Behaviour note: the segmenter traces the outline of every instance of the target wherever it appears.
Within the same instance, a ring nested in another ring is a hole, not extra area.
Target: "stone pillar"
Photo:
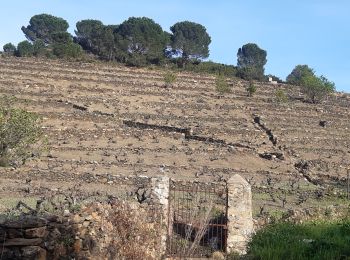
[[[161,227],[160,234],[162,251],[161,255],[165,255],[166,251],[167,242],[168,226],[168,222],[169,200],[169,189],[170,181],[169,177],[159,177],[155,178],[151,178],[151,198],[153,202],[159,209],[161,213],[159,217],[160,217],[160,223]]]
[[[246,254],[246,247],[253,232],[252,203],[252,199],[251,188],[247,181],[237,174],[236,174],[227,181],[228,190],[228,227],[227,250],[228,253],[232,252],[236,252],[240,254]]]

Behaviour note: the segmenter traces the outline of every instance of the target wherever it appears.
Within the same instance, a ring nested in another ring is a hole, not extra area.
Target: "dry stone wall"
[[[0,237],[1,241],[5,241],[1,245],[0,250],[1,260],[12,259],[37,259],[41,260],[53,258],[51,259],[57,259],[59,258],[53,255],[60,254],[64,255],[68,253],[63,242],[61,245],[60,240],[69,242],[72,234],[73,234],[72,228],[65,219],[54,216],[50,217],[37,217],[29,216],[13,221],[8,221],[0,224]]]
[[[9,260],[24,259],[28,260],[67,259],[160,259],[162,255],[162,248],[163,238],[153,231],[160,229],[161,224],[149,219],[155,213],[139,206],[140,205],[118,201],[107,204],[94,203],[83,207],[79,212],[62,216],[51,215],[41,216],[24,216],[19,219],[6,221],[0,224],[0,238],[2,242],[0,245],[0,252],[1,260]]]
[[[126,202],[119,200],[105,204],[97,203],[85,206],[77,213],[65,211],[64,216],[49,215],[44,217],[34,216],[26,216],[19,219],[0,223],[0,240],[4,242],[1,248],[2,259],[58,259],[66,256],[79,257],[83,256],[90,260],[93,256],[109,254],[108,248],[113,245],[117,251],[121,249],[115,245],[114,235],[122,229],[127,233],[133,233],[132,227],[123,222],[124,211],[137,210],[137,215],[133,215],[136,225],[150,228],[140,235],[135,235],[135,239],[150,234],[154,234],[156,229],[156,237],[147,238],[158,242],[146,246],[150,257],[149,259],[156,259],[166,255],[166,245],[169,227],[168,220],[170,179],[166,176],[157,178],[150,178],[147,182],[143,181],[144,186],[138,190],[139,194],[138,203],[130,201]],[[246,246],[253,232],[251,189],[249,184],[240,176],[236,174],[227,182],[228,194],[228,227],[227,252],[237,252],[243,255],[246,251]],[[111,175],[109,181],[115,180]],[[118,205],[118,211],[114,208]]]

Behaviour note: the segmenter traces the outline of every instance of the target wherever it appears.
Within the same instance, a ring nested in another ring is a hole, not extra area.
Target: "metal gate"
[[[228,204],[227,185],[196,183],[185,183],[173,182],[170,184],[169,205],[169,223],[167,251],[169,257],[209,257],[216,251],[226,252],[227,234],[227,208]]]

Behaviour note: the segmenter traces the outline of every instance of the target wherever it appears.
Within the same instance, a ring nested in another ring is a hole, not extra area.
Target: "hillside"
[[[105,64],[81,63],[47,60],[0,58],[0,93],[17,97],[17,105],[38,113],[43,117],[44,130],[49,142],[49,152],[31,160],[23,167],[16,169],[1,169],[0,180],[0,197],[9,196],[13,198],[36,197],[44,190],[65,189],[82,180],[85,175],[108,174],[147,176],[167,175],[179,180],[221,181],[236,173],[242,174],[253,186],[255,212],[259,211],[261,204],[272,208],[322,206],[333,205],[337,197],[325,196],[320,204],[317,195],[321,192],[327,193],[331,187],[344,188],[350,160],[350,96],[338,93],[320,104],[304,103],[298,87],[257,83],[257,93],[252,97],[247,97],[245,88],[247,81],[231,80],[232,92],[221,96],[215,91],[215,77],[180,72],[173,86],[166,89],[163,78],[165,72],[157,69],[139,69]],[[283,89],[291,99],[288,103],[278,103],[275,99],[276,89]],[[84,184],[86,189],[114,192],[107,184],[103,185]],[[302,195],[308,196],[307,201],[297,204]],[[8,202],[0,202],[0,208]]]

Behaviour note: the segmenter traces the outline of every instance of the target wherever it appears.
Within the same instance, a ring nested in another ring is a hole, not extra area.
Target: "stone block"
[[[46,226],[48,222],[46,219],[42,218],[35,218],[29,217],[19,220],[13,221],[9,221],[2,224],[1,225],[2,227],[7,228],[19,229],[34,228],[39,227]]]
[[[21,229],[8,229],[7,232],[7,238],[11,239],[14,238],[23,237],[23,233]]]
[[[3,245],[3,246],[7,247],[12,246],[34,246],[39,245],[42,243],[42,239],[40,238],[27,239],[25,238],[12,238],[14,239],[9,239],[4,242]]]
[[[6,238],[4,237],[8,237],[7,236],[5,229],[4,229],[0,227],[0,240],[2,241]]]
[[[25,237],[28,238],[42,238],[47,236],[48,234],[48,233],[45,226],[44,227],[34,228],[25,230]]]

